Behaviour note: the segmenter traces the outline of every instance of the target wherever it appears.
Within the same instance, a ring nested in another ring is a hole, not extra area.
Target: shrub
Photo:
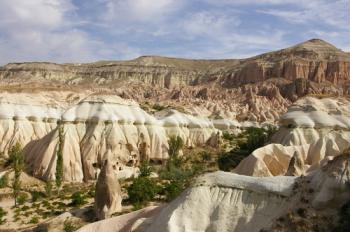
[[[165,195],[166,199],[167,202],[168,200],[168,202],[174,199],[181,194],[185,187],[185,182],[183,181],[172,181],[168,183],[163,187],[162,193]]]
[[[168,142],[169,144],[169,148],[168,152],[169,156],[169,160],[168,163],[171,163],[175,165],[176,166],[178,166],[181,161],[181,160],[179,157],[179,153],[182,148],[184,144],[182,138],[178,136],[174,137],[171,137]]]
[[[86,194],[90,197],[93,198],[95,197],[95,189],[93,189],[89,190],[90,191]]]
[[[154,199],[159,189],[155,182],[153,180],[146,177],[139,177],[135,179],[134,179],[133,183],[127,188],[128,195],[130,203],[131,203],[135,206],[141,206],[145,205],[148,201],[150,201]]]
[[[152,167],[148,165],[150,164],[149,163],[145,161],[146,162],[142,162],[139,168],[140,172],[139,176],[142,177],[146,177],[150,176],[152,171]]]
[[[229,171],[237,166],[241,161],[255,150],[265,145],[270,139],[273,134],[277,129],[271,126],[266,129],[264,128],[256,128],[252,127],[248,128],[240,135],[243,139],[239,141],[236,147],[230,151],[220,154],[218,159],[218,163],[219,169],[225,171]]]
[[[17,199],[20,192],[21,186],[20,175],[24,168],[24,158],[23,156],[21,147],[19,143],[17,143],[10,149],[9,154],[9,163],[14,171],[14,178],[12,183],[13,195],[13,196],[15,200],[15,206],[17,206]]]
[[[59,125],[58,132],[59,130],[59,139],[58,148],[56,156],[57,156],[56,162],[56,166],[55,181],[58,193],[61,187],[63,179],[63,149],[64,143],[63,126]]]
[[[35,216],[33,217],[32,217],[30,221],[28,222],[32,224],[37,224],[39,222],[39,218]]]
[[[157,111],[161,111],[167,108],[167,107],[157,104],[154,104],[152,108]]]
[[[74,193],[71,196],[71,201],[70,205],[73,206],[80,206],[88,202],[85,200],[85,196],[80,192],[79,191]]]
[[[29,206],[25,205],[21,208],[21,211],[26,211],[30,209]]]
[[[23,193],[20,193],[17,198],[17,203],[20,205],[24,204],[27,200],[28,198],[27,194]]]
[[[8,178],[8,174],[7,173],[3,175],[0,179],[0,188],[4,188],[8,186],[9,179]]]
[[[39,198],[40,199],[44,197],[44,195],[42,192],[36,191],[32,191],[31,194],[32,202],[36,202]]]
[[[6,222],[6,219],[3,218],[6,216],[7,212],[1,207],[0,208],[0,225]]]
[[[229,152],[226,152],[219,155],[218,160],[218,165],[220,170],[225,171],[229,171],[234,168],[246,157],[250,154],[250,153],[243,150],[238,150],[234,149]]]
[[[71,222],[67,220],[64,222],[64,231],[67,232],[72,232],[76,229],[75,228],[72,223],[73,222]]]
[[[212,155],[208,152],[203,152],[201,155],[203,161],[211,161],[212,159]]]
[[[52,190],[53,186],[51,181],[47,181],[45,185],[45,192],[47,197],[51,197],[52,193]]]
[[[222,135],[222,138],[229,141],[233,141],[235,138],[236,137],[232,134],[226,131],[224,131]]]

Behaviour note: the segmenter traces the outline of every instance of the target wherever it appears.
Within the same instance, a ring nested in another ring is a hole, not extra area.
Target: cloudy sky
[[[313,38],[321,38],[330,42],[346,51],[350,51],[350,0],[209,0],[0,0],[0,65],[10,62],[31,61],[74,62],[85,62],[101,60],[131,59],[141,55],[159,55],[192,58],[238,58],[247,57],[268,51],[278,49]]]

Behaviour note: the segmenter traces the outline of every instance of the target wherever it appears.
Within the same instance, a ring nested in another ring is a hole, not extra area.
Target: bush
[[[220,170],[225,171],[229,171],[234,168],[246,157],[250,154],[249,152],[242,150],[238,150],[234,149],[229,152],[223,153],[219,155],[218,160],[218,165]]]
[[[9,181],[7,172],[6,174],[3,175],[0,179],[0,188],[4,188],[8,186]]]
[[[71,196],[71,204],[69,205],[74,206],[80,206],[88,202],[85,200],[85,196],[80,192],[79,191],[74,193]]]
[[[95,189],[93,189],[89,190],[90,191],[86,194],[90,197],[93,198],[95,197]]]
[[[42,192],[36,191],[32,191],[31,194],[32,202],[35,202],[39,199],[43,198],[45,196]]]
[[[183,181],[172,181],[168,183],[163,187],[162,193],[165,195],[166,199],[167,202],[168,200],[168,202],[174,199],[182,193],[182,192],[185,188],[185,182]]]
[[[251,127],[246,129],[243,133],[247,140],[239,145],[240,149],[246,150],[250,153],[259,148],[265,145],[269,140],[273,134],[276,130],[274,127],[271,126],[266,129],[264,128],[259,128]]]
[[[268,127],[267,129],[263,128],[258,128],[250,127],[245,130],[240,136],[243,140],[240,140],[235,148],[228,152],[223,153],[219,155],[218,162],[219,169],[225,171],[229,171],[237,166],[241,161],[255,150],[265,145],[270,139],[273,134],[277,129],[273,127]]]
[[[27,194],[23,193],[20,193],[18,197],[17,198],[17,203],[20,205],[24,204],[27,200],[28,198]]]
[[[0,225],[6,222],[6,219],[4,219],[4,215],[5,217],[7,213],[1,206],[0,209]]]
[[[167,108],[167,107],[157,104],[154,104],[152,108],[157,111],[161,111]]]
[[[203,161],[211,161],[212,159],[212,157],[211,153],[207,152],[203,152],[201,155]]]
[[[76,229],[75,228],[72,223],[72,222],[66,220],[64,223],[64,231],[67,232],[72,232]]]
[[[21,184],[20,177],[25,165],[24,162],[24,158],[23,153],[21,147],[19,143],[17,143],[10,149],[9,154],[9,161],[8,159],[9,164],[12,168],[14,171],[14,176],[12,184],[13,194],[13,196],[15,200],[15,206],[17,206],[17,199],[19,195],[21,187]]]
[[[222,135],[222,138],[229,141],[233,141],[235,138],[236,137],[232,134],[226,131],[224,131]]]
[[[35,216],[33,217],[32,217],[30,221],[28,222],[32,224],[37,224],[39,222],[39,218]]]
[[[179,158],[179,153],[182,148],[184,144],[182,138],[178,136],[174,137],[171,137],[168,142],[169,144],[169,151],[168,149],[169,158],[168,163],[172,163],[173,165],[177,166],[180,164],[181,160],[180,156]]]
[[[135,179],[134,179],[133,183],[127,188],[128,195],[130,203],[131,203],[135,206],[143,206],[149,201],[153,200],[159,190],[159,188],[155,182],[153,180],[146,177],[139,177]]]
[[[52,190],[53,186],[51,181],[47,181],[45,187],[45,192],[47,197],[51,197],[52,193]]]
[[[140,172],[139,177],[148,177],[150,176],[152,171],[152,167],[148,165],[150,164],[147,162],[142,162],[139,168]]]

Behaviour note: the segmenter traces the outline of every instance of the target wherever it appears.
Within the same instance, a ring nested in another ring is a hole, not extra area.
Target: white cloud
[[[188,34],[192,36],[202,36],[204,35],[212,37],[216,37],[227,32],[231,28],[238,26],[240,22],[239,18],[232,15],[229,16],[218,12],[201,11],[189,16],[182,24],[182,26],[186,32]]]
[[[0,63],[20,61],[42,61],[65,62],[89,62],[94,61],[102,57],[111,58],[115,57],[122,58],[131,58],[130,55],[139,54],[136,50],[126,45],[121,46],[120,43],[113,43],[106,45],[104,41],[99,40],[95,38],[90,34],[76,27],[77,23],[81,19],[77,17],[76,8],[70,0],[2,0],[0,3],[0,29],[2,32],[0,38]]]
[[[331,1],[325,0],[308,0],[310,1],[295,0],[294,4],[296,8],[292,10],[286,9],[274,9],[258,10],[258,12],[267,14],[279,17],[291,23],[300,23],[305,24],[316,23],[320,23],[342,29],[350,30],[348,23],[350,20],[350,16],[348,12],[350,12],[350,1],[348,0]]]
[[[325,0],[209,0],[94,0],[85,1],[63,0],[0,0],[0,63],[38,60],[60,62],[84,62],[102,59],[130,59],[140,55],[149,54],[203,58],[224,58],[246,57],[270,50],[274,50],[291,44],[292,42],[304,40],[314,37],[321,37],[341,47],[350,47],[345,38],[349,38],[350,30],[348,23],[350,19],[350,0],[329,1]],[[273,23],[267,15],[275,16]],[[282,19],[290,24],[281,23]]]
[[[9,28],[11,27],[16,30],[31,27],[29,28],[44,29],[53,29],[61,26],[65,23],[64,19],[66,14],[73,10],[73,6],[69,0],[2,0],[0,4],[0,27],[5,28]]]
[[[164,18],[168,16],[180,8],[183,3],[182,0],[104,0],[103,2],[106,10],[102,16],[102,19],[109,22],[114,21],[116,22],[114,23],[131,21],[144,23],[145,22],[158,22]]]

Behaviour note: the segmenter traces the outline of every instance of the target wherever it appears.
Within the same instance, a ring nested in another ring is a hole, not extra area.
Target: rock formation
[[[290,161],[286,174],[286,176],[300,176],[304,174],[304,159],[301,155],[301,154],[296,151],[295,151],[293,156]]]
[[[85,64],[21,63],[13,63],[0,67],[0,134],[1,139],[0,150],[6,157],[8,148],[18,141],[25,147],[25,151],[30,170],[35,176],[45,179],[54,179],[55,163],[55,155],[58,140],[57,121],[62,122],[65,138],[64,153],[65,181],[82,181],[96,178],[97,171],[94,165],[101,162],[107,155],[121,169],[118,175],[126,176],[134,174],[133,166],[141,159],[149,159],[157,162],[167,158],[167,138],[174,135],[182,137],[188,147],[192,147],[204,144],[218,144],[217,129],[234,131],[242,127],[255,125],[266,122],[275,123],[294,101],[308,94],[319,95],[348,95],[350,55],[321,40],[311,40],[289,48],[242,60],[193,60],[147,56],[128,61],[107,61]],[[296,124],[288,119],[295,113],[291,112],[281,121],[283,125],[275,142],[285,145],[301,145],[308,144],[316,155],[300,154],[307,159],[305,165],[315,165],[325,156],[324,151],[332,150],[341,151],[346,147],[347,133],[340,133],[326,129],[318,130],[319,125],[326,128],[343,129],[347,122],[341,119],[333,125],[325,125],[319,119],[330,112],[323,113],[316,109],[318,116],[312,111],[299,115],[307,123],[315,119],[315,128],[300,126],[296,129],[287,127]],[[274,166],[275,171],[267,170],[262,163],[261,175],[285,174],[291,155],[281,167]],[[265,159],[280,159],[275,155],[264,154]],[[337,147],[329,148],[329,140],[336,141]],[[337,113],[331,112],[332,121],[337,121]],[[310,105],[314,102],[303,102]],[[312,145],[317,142],[323,145]]]
[[[95,200],[95,207],[96,217],[100,220],[108,218],[114,213],[119,212],[123,209],[121,204],[122,200],[122,194],[120,186],[112,164],[107,159],[104,163],[100,172],[96,183]]]
[[[296,168],[299,174],[312,171],[318,168],[322,165],[322,161],[330,157],[337,156],[350,147],[350,103],[349,99],[341,97],[333,98],[324,98],[306,97],[297,101],[291,106],[286,114],[282,116],[280,122],[281,126],[278,132],[274,135],[273,140],[274,143],[258,149],[240,163],[235,170],[236,173],[247,175],[262,176],[268,176],[285,175],[292,159],[293,155],[297,152],[299,158],[294,159],[292,164],[299,163]]]
[[[148,56],[141,57],[128,61],[104,61],[87,64],[22,63],[13,63],[0,67],[0,89],[8,91],[28,91],[28,86],[31,86],[30,91],[63,91],[90,92],[117,95],[123,98],[130,98],[142,104],[150,103],[168,105],[174,108],[181,108],[186,113],[219,119],[223,118],[232,120],[236,119],[240,121],[253,120],[261,122],[268,120],[276,121],[292,102],[308,94],[337,95],[347,95],[350,91],[350,55],[321,40],[313,39],[289,48],[256,56],[248,59],[236,60],[195,60]]]
[[[179,232],[186,231],[237,231],[241,232],[268,231],[315,231],[316,226],[318,231],[331,231],[337,219],[337,211],[342,205],[350,200],[350,158],[349,153],[345,153],[328,162],[325,166],[303,177],[280,176],[276,177],[257,177],[241,176],[233,173],[221,172],[209,173],[202,176],[188,189],[168,205],[161,209],[159,213],[148,215],[139,215],[145,217],[129,222],[122,216],[92,224],[80,229],[80,232],[91,232],[108,225],[109,231],[118,231],[113,229],[113,221],[118,225],[123,225],[123,228],[130,228],[126,231]],[[137,215],[130,215],[126,218],[137,218]]]
[[[16,125],[20,128],[29,125],[38,131],[43,130],[40,135],[33,138],[30,130],[16,131],[11,130],[5,133],[7,141],[13,142],[25,138],[22,143],[29,169],[34,176],[44,179],[55,179],[56,153],[59,137],[57,123],[59,119],[63,132],[64,139],[63,153],[64,181],[78,181],[96,179],[97,173],[96,164],[101,165],[103,160],[107,158],[118,167],[122,176],[128,177],[134,175],[136,171],[135,166],[140,160],[144,156],[153,161],[162,161],[167,159],[168,138],[172,136],[180,136],[187,146],[195,147],[206,144],[210,141],[212,136],[216,136],[217,130],[209,119],[191,116],[174,110],[164,112],[155,117],[142,110],[137,103],[114,96],[92,95],[62,111],[62,116],[58,112],[53,123],[46,119],[45,111],[33,122],[29,121],[35,114],[23,111],[30,116],[20,121],[16,121]],[[14,119],[12,115],[3,122],[4,127]]]

